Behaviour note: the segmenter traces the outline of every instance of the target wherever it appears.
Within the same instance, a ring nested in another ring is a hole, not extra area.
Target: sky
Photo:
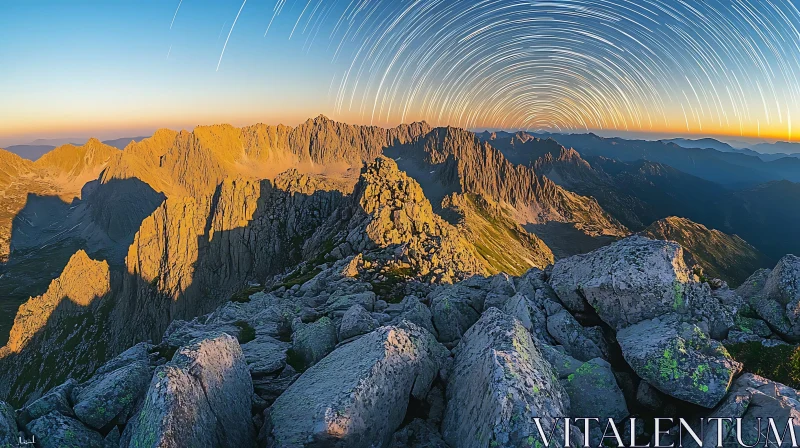
[[[293,125],[320,114],[351,123],[387,126],[418,120],[473,129],[518,129],[575,132],[595,131],[605,135],[718,136],[741,139],[800,140],[800,3],[796,0],[595,0],[145,0],[86,1],[29,0],[0,2],[0,145],[24,143],[35,139],[90,135],[105,138],[145,135],[162,126],[176,129],[223,122],[241,126],[258,122]]]

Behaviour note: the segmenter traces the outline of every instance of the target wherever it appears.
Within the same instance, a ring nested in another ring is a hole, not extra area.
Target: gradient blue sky
[[[170,31],[170,24],[179,2],[146,0],[133,2],[117,1],[31,1],[2,3],[0,15],[0,61],[5,61],[0,70],[0,95],[3,105],[0,111],[0,139],[13,140],[105,133],[104,137],[116,136],[120,132],[148,132],[157,127],[184,127],[225,121],[243,125],[259,121],[297,123],[313,114],[328,112],[328,93],[332,70],[329,56],[304,48],[303,36],[289,40],[290,24],[281,19],[273,25],[274,33],[263,36],[274,5],[252,0],[239,18],[218,71],[216,67],[229,30],[241,2],[185,0]]]
[[[792,116],[800,118],[800,14],[794,0],[554,0],[545,2],[508,0],[152,0],[78,1],[30,0],[0,2],[0,146],[47,138],[92,135],[105,138],[146,134],[159,127],[182,128],[221,122],[243,125],[257,122],[295,124],[320,113],[351,123],[389,125],[423,119],[438,125],[450,124],[470,128],[499,128],[669,136],[719,135],[791,139]],[[230,34],[221,64],[220,56]]]

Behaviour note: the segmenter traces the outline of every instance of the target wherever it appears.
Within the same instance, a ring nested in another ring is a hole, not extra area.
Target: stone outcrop
[[[791,431],[800,436],[800,395],[797,390],[756,375],[746,373],[737,379],[733,384],[730,392],[711,414],[710,418],[742,419],[742,442],[749,446],[764,445],[770,440],[770,446],[792,447],[792,439],[787,430],[783,438],[783,443],[778,444],[768,422],[770,418],[775,424],[778,434],[783,434],[787,422],[791,422]],[[724,422],[722,431],[723,439],[718,442],[716,422],[706,430],[703,446],[720,443],[725,445],[738,444],[735,425]],[[758,424],[758,419],[762,419],[762,425]]]
[[[534,417],[541,418],[542,427],[552,428],[554,420],[569,414],[569,398],[527,331],[518,321],[494,308],[486,311],[481,318],[464,336],[455,353],[455,361],[446,387],[448,403],[441,431],[445,439],[452,447],[519,446],[532,445],[527,441],[539,439]],[[564,440],[563,427],[553,437],[557,440]]]
[[[573,312],[583,311],[587,302],[604,321],[613,327],[621,328],[662,315],[677,312],[685,312],[690,306],[691,296],[697,281],[685,264],[681,247],[676,243],[652,240],[635,235],[585,255],[580,255],[561,260],[554,265],[550,278],[550,284],[564,304]]]
[[[718,342],[711,339],[696,326],[673,319],[664,318],[644,321],[619,331],[617,337],[625,359],[639,376],[664,393],[691,403],[710,408],[714,407],[726,394],[733,378],[742,368],[741,364],[732,359],[726,349]]]
[[[401,324],[400,326],[384,327],[339,348],[301,375],[299,379],[282,394],[270,409],[268,418],[272,429],[270,437],[272,447],[300,447],[312,444],[354,448],[387,445],[398,426],[402,423],[410,395],[423,400],[443,365],[446,351],[427,331],[412,324]]]
[[[61,415],[56,410],[33,421],[26,426],[28,430],[36,440],[39,446],[46,448],[54,448],[78,446],[93,448],[106,448],[103,436],[99,433],[87,428],[74,418]]]
[[[800,258],[793,255],[787,255],[781,259],[774,269],[768,272],[762,271],[755,274],[742,285],[740,291],[747,299],[757,314],[777,332],[794,342],[800,341]]]
[[[0,401],[0,446],[14,446],[14,444],[18,443],[19,432],[15,418],[14,410],[11,406],[4,402]]]
[[[214,337],[198,341],[179,350],[170,362],[157,369],[147,392],[141,409],[126,428],[122,436],[123,445],[132,447],[187,446],[225,447],[230,446],[247,447],[253,445],[254,431],[250,411],[250,403],[253,392],[252,381],[239,344],[232,336],[220,334]]]

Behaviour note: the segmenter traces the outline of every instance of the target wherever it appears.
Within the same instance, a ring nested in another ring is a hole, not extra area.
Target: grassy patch
[[[255,339],[256,335],[255,330],[248,322],[241,320],[234,323],[240,330],[239,334],[237,338],[240,344],[244,344],[251,341]]]
[[[284,281],[280,284],[275,287],[278,288],[282,286],[288,289],[296,285],[301,285],[306,282],[310,280],[320,273],[322,269],[316,268],[314,269],[304,273],[303,274],[302,269],[298,269],[291,274],[284,278]]]
[[[744,365],[744,371],[762,376],[794,388],[800,387],[800,346],[780,345],[772,347],[766,347],[757,341],[745,343],[733,344],[726,347],[733,357]]]
[[[401,287],[407,280],[416,276],[416,271],[411,267],[402,268],[398,266],[391,266],[388,270],[382,273],[386,279],[381,282],[376,282],[372,283],[373,291],[380,299],[384,300],[388,303],[399,303],[404,297],[404,291],[400,291]]]
[[[230,301],[240,303],[245,303],[250,302],[250,296],[259,292],[263,291],[263,288],[259,286],[249,287],[242,290],[238,292],[231,297]]]

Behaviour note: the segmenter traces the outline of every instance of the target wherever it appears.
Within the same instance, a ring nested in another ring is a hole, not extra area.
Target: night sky
[[[5,2],[0,7],[0,99],[0,142],[81,132],[113,133],[224,122],[240,125],[258,122],[294,124],[321,113],[351,123],[390,125],[424,119],[435,125],[579,132],[593,130],[684,135],[716,135],[792,139],[792,117],[800,117],[800,13],[797,0],[567,0],[541,1],[505,0],[464,1],[354,0],[87,1],[35,1]]]

